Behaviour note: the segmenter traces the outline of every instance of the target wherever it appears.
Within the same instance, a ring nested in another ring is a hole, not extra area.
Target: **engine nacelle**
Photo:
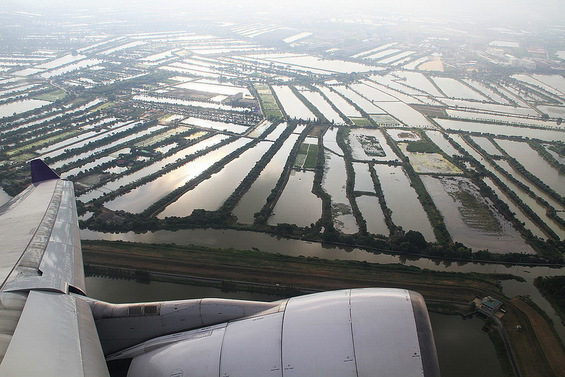
[[[319,293],[291,298],[284,304],[277,305],[278,309],[215,325],[153,339],[112,356],[108,360],[131,358],[128,376],[144,377],[155,376],[177,377],[216,376],[228,377],[277,376],[385,376],[439,376],[439,367],[428,313],[422,296],[414,292],[397,289],[356,289]]]

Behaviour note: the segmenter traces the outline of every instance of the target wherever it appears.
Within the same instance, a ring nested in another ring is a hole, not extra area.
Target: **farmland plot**
[[[199,184],[193,189],[187,192],[158,215],[159,219],[171,216],[177,216],[182,217],[191,215],[195,209],[201,209],[212,211],[219,209],[224,202],[233,192],[257,162],[272,144],[269,142],[261,142],[254,147],[245,151],[238,157],[230,162],[221,170]]]
[[[547,237],[542,230],[534,223],[530,220],[520,207],[519,207],[494,183],[490,177],[486,177],[482,179],[495,193],[497,197],[505,203],[514,214],[519,221],[523,223],[525,228],[531,231],[534,235],[543,239]]]
[[[362,195],[355,199],[360,210],[366,223],[368,232],[374,234],[389,236],[389,230],[385,222],[383,213],[377,197],[376,196]]]
[[[361,84],[351,84],[351,88],[367,98],[372,101],[397,101],[397,99],[370,85],[370,82],[361,80]]]
[[[422,128],[437,128],[432,124],[419,112],[415,110],[404,102],[376,102],[376,104],[387,113],[399,120],[401,122],[409,127]]]
[[[124,186],[146,176],[154,173],[158,171],[168,164],[172,163],[198,151],[203,150],[219,143],[228,137],[224,135],[216,135],[184,149],[170,156],[165,158],[139,170],[131,174],[121,176],[117,179],[106,184],[98,189],[90,191],[78,197],[79,200],[85,203],[103,196],[106,194],[116,190],[121,186]],[[176,169],[177,175],[181,170]],[[232,144],[228,144],[227,148]]]
[[[315,222],[321,217],[322,211],[322,203],[320,199],[312,193],[313,182],[315,173],[310,171],[297,171],[293,170],[283,191],[274,208],[273,215],[269,218],[268,223],[272,225],[283,223],[296,224],[297,226],[306,227]]]
[[[354,162],[353,166],[355,173],[355,181],[354,190],[360,192],[366,192],[375,193],[375,189],[370,173],[369,167],[366,163]]]
[[[446,95],[448,97],[466,99],[470,99],[480,101],[488,101],[489,99],[480,93],[457,80],[451,78],[441,77],[432,77],[433,80]]]
[[[476,250],[487,249],[495,253],[520,253],[535,254],[534,250],[524,241],[520,235],[504,217],[497,212],[492,203],[481,195],[478,188],[470,180],[460,177],[445,177],[421,176],[422,180],[436,205],[444,217],[446,226],[454,241],[462,243]]]
[[[471,86],[482,94],[486,96],[493,101],[498,103],[505,104],[509,104],[509,100],[503,97],[489,86],[481,82],[469,79],[463,79],[464,82]]]
[[[338,108],[342,113],[348,117],[362,117],[361,113],[341,96],[325,86],[321,86],[317,88]]]
[[[531,116],[538,117],[539,115],[535,110],[529,107],[521,107],[498,104],[478,102],[474,101],[457,99],[445,98],[441,98],[441,102],[442,102],[451,107],[455,107],[461,110],[471,111],[475,110],[483,112],[494,113],[498,113],[522,116]]]
[[[339,92],[342,95],[350,100],[358,106],[367,113],[372,114],[382,114],[383,110],[376,106],[370,101],[351,89],[345,86],[334,86],[335,90]]]
[[[475,132],[506,136],[516,136],[526,138],[538,139],[545,141],[562,141],[565,136],[565,132],[554,130],[537,129],[494,124],[484,123],[479,123],[449,119],[438,119],[434,119],[443,129],[450,130],[468,132]]]
[[[272,87],[286,114],[291,118],[301,119],[306,120],[316,120],[316,117],[308,108],[292,91],[289,86],[274,86]]]
[[[497,140],[498,144],[511,156],[513,157],[521,164],[532,174],[536,176],[555,191],[562,196],[565,196],[565,175],[561,174],[546,161],[534,150],[526,143],[508,140]]]
[[[324,177],[322,183],[322,188],[331,196],[332,216],[335,228],[340,231],[346,234],[354,234],[359,230],[346,193],[346,185],[347,177],[344,159],[326,150],[325,155],[325,166]]]
[[[380,129],[360,129],[356,128],[349,131],[347,140],[351,148],[354,160],[369,161],[373,160],[380,161],[396,160],[399,157],[392,151]]]
[[[345,123],[341,117],[331,106],[320,93],[306,90],[300,92],[301,94],[321,112],[327,120],[337,125],[344,125]]]
[[[183,120],[182,123],[193,126],[225,132],[231,132],[237,134],[242,134],[248,131],[250,127],[246,126],[237,124],[218,121],[214,121],[210,120],[193,117],[190,117]]]
[[[425,133],[430,140],[440,148],[443,152],[449,156],[462,156],[462,154],[456,149],[453,146],[443,135],[440,131],[427,130]]]
[[[407,149],[408,143],[400,143],[398,144],[404,155],[408,157],[412,166],[417,173],[437,174],[448,175],[457,175],[462,174],[462,171],[438,153],[431,153],[409,152]]]
[[[488,114],[480,112],[470,111],[466,111],[451,109],[446,110],[446,111],[450,117],[456,118],[476,120],[500,122],[508,123],[514,125],[534,126],[548,128],[557,128],[555,121],[547,121],[537,118],[514,117],[512,116],[497,114]]]
[[[392,217],[393,221],[397,226],[401,226],[406,231],[411,230],[420,231],[428,242],[435,242],[435,235],[427,217],[427,215],[418,199],[417,195],[403,169],[399,167],[377,164],[374,167],[379,179],[385,198],[388,207],[392,212]]]
[[[471,139],[488,154],[492,156],[500,156],[503,154],[496,147],[488,138],[484,137],[477,137],[471,136]]]
[[[338,129],[337,127],[332,127],[326,131],[323,137],[323,146],[334,153],[339,155],[343,155],[343,151],[342,150],[337,143],[337,139],[336,141]]]
[[[565,232],[554,220],[547,216],[547,209],[526,193],[517,185],[508,179],[503,175],[491,164],[486,160],[469,145],[458,135],[452,135],[453,139],[460,145],[474,158],[484,166],[507,186],[512,191],[519,194],[521,200],[537,214],[560,238],[565,238]],[[506,161],[499,160],[495,163],[510,173],[514,171]],[[545,199],[550,198],[545,194],[531,184],[530,189],[539,196]],[[514,174],[515,178],[527,184],[525,179],[518,174]],[[555,200],[551,199],[549,203],[555,203]]]
[[[243,196],[238,204],[234,209],[233,214],[238,217],[238,222],[245,224],[252,224],[254,221],[254,214],[262,208],[281,175],[291,150],[298,139],[298,135],[292,133],[265,167],[257,179]]]
[[[430,82],[426,76],[421,73],[417,72],[405,71],[398,71],[394,73],[401,77],[406,79],[406,84],[413,87],[418,89],[435,97],[443,97],[443,94],[439,92],[435,86]]]

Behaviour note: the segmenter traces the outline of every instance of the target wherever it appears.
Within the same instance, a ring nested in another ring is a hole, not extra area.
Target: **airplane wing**
[[[32,183],[27,189],[0,208],[0,317],[0,376],[109,376],[90,307],[83,298],[85,287],[78,223],[72,182],[62,180],[40,160],[31,161]]]

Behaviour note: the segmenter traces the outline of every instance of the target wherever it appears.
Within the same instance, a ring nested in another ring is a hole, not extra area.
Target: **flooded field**
[[[425,132],[429,139],[440,148],[443,152],[449,156],[461,156],[461,153],[455,149],[451,143],[444,136],[444,134],[439,131],[433,131],[429,130]]]
[[[304,90],[300,93],[319,110],[329,122],[333,123],[337,125],[344,125],[345,123],[341,117],[331,106],[324,98],[320,93],[311,91]]]
[[[557,234],[562,238],[565,237],[565,230],[563,229],[550,218],[547,215],[547,209],[541,205],[533,198],[529,196],[518,186],[504,176],[491,164],[487,161],[464,141],[463,139],[454,137],[455,140],[472,156],[484,166],[506,185],[509,189],[518,194],[521,199]],[[501,166],[503,166],[504,161],[496,161]],[[529,187],[534,188],[534,185]]]
[[[355,183],[354,187],[355,191],[358,191],[375,193],[375,189],[370,173],[370,169],[368,164],[358,162],[354,162],[353,166],[355,173]]]
[[[225,135],[215,135],[194,145],[188,147],[162,160],[141,169],[131,174],[121,176],[117,179],[108,183],[97,189],[86,193],[77,198],[84,203],[101,197],[107,193],[114,191],[120,187],[131,183],[139,179],[156,172],[163,168],[166,165],[175,161],[180,158],[183,158],[200,150],[203,150],[216,144],[227,138]],[[139,206],[147,207],[152,203],[140,203]],[[121,205],[128,205],[125,200]]]
[[[409,127],[422,128],[435,128],[421,113],[415,110],[411,107],[405,103],[401,102],[378,102],[377,105],[386,112],[397,119],[405,125]]]
[[[348,117],[361,117],[361,113],[341,96],[329,88],[324,86],[317,87],[342,113]]]
[[[46,105],[51,104],[51,102],[42,100],[31,99],[24,100],[0,105],[0,118],[8,117],[13,115],[22,113],[39,108]]]
[[[445,177],[437,178],[430,176],[420,176],[436,205],[444,217],[446,226],[454,241],[460,242],[476,251],[486,249],[496,253],[507,253],[514,252],[531,254],[535,252],[525,242],[521,236],[503,216],[498,213],[491,202],[481,196],[478,189],[471,181],[461,177]]]
[[[382,114],[383,110],[375,105],[369,100],[347,86],[334,86],[333,89],[334,89],[343,96],[353,102],[358,106],[364,111],[369,114]]]
[[[531,221],[523,211],[503,192],[500,189],[489,177],[484,178],[484,182],[494,191],[498,198],[505,202],[516,217],[520,221],[524,224],[524,227],[532,232],[536,236],[542,238],[546,238],[545,234],[535,223]]]
[[[356,197],[355,199],[360,210],[366,223],[368,232],[374,234],[389,236],[389,230],[385,222],[383,212],[377,197],[375,196],[364,195]]]
[[[511,156],[517,160],[521,164],[531,173],[536,176],[547,185],[555,190],[560,195],[565,197],[565,175],[561,174],[546,161],[533,149],[526,143],[507,140],[497,140],[498,144]]]
[[[435,236],[426,214],[414,190],[411,186],[409,180],[404,171],[401,167],[397,167],[385,165],[375,165],[375,170],[379,179],[385,198],[387,205],[392,211],[393,222],[404,229],[410,229],[418,231],[424,235],[425,239],[429,242],[435,241]]]
[[[273,210],[273,215],[268,219],[268,223],[272,225],[283,223],[295,224],[298,226],[306,227],[315,222],[321,217],[322,208],[320,199],[312,193],[313,182],[314,178],[314,172],[306,171],[295,171],[293,170],[285,187]]]
[[[332,208],[332,215],[336,229],[346,234],[352,234],[358,232],[358,227],[355,218],[352,213],[352,209],[346,191],[346,185],[347,177],[344,159],[326,150],[325,155],[325,164],[324,177],[322,183],[322,188],[331,196]]]
[[[282,105],[284,110],[289,117],[298,119],[309,120],[315,120],[316,117],[308,108],[292,91],[290,87],[286,86],[272,86],[273,89],[278,99]]]
[[[207,129],[215,130],[223,132],[231,132],[237,134],[241,134],[247,132],[250,128],[247,126],[225,122],[214,121],[192,117],[190,117],[183,120],[182,123],[187,125],[199,127]]]
[[[383,161],[396,160],[398,157],[391,149],[380,129],[368,129],[357,128],[349,130],[347,140],[351,148],[354,160],[370,161],[374,160],[379,161]]]
[[[484,137],[474,137],[474,136],[470,138],[482,149],[488,154],[492,156],[500,156],[503,154],[502,153],[488,138]]]
[[[269,142],[261,142],[253,148],[247,150],[234,160],[225,165],[219,172],[214,174],[209,178],[200,183],[193,189],[187,192],[176,201],[165,208],[157,217],[162,218],[173,216],[189,216],[196,209],[217,210],[235,189],[254,165],[271,145]],[[238,148],[250,142],[244,139],[240,139],[230,145],[231,147],[224,156],[217,158],[212,162],[217,162],[226,155],[234,151]],[[200,174],[194,174],[195,167],[190,166],[189,169],[194,177]],[[207,168],[213,164],[209,161],[206,161]]]
[[[324,148],[338,155],[343,155],[343,151],[342,150],[337,143],[337,133],[339,129],[337,127],[333,127],[329,129],[328,129],[323,136],[323,144]]]
[[[447,97],[469,99],[480,101],[488,100],[488,98],[482,95],[482,94],[459,81],[451,78],[439,77],[432,77],[432,79]]]
[[[254,220],[254,214],[260,210],[263,206],[272,189],[274,188],[282,173],[290,152],[294,145],[298,139],[298,135],[292,133],[264,169],[248,191],[242,198],[233,211],[234,215],[238,217],[238,222],[245,224],[252,224]]]
[[[565,137],[565,132],[553,130],[538,129],[494,124],[482,123],[478,123],[448,119],[435,119],[438,124],[443,128],[449,130],[468,132],[475,132],[498,135],[509,136],[513,136],[538,139],[545,141],[562,141]]]
[[[449,175],[461,175],[463,172],[439,153],[429,153],[411,152],[407,150],[409,143],[399,143],[398,145],[405,156],[409,158],[410,163],[417,173],[418,173]]]

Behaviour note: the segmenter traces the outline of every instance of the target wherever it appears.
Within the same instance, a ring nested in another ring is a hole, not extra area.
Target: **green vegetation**
[[[62,141],[74,136],[81,134],[81,131],[77,130],[73,130],[56,134],[56,135],[38,140],[37,139],[30,143],[17,147],[19,148],[12,149],[6,152],[7,155],[11,157],[22,153],[27,152]]]
[[[53,102],[64,99],[67,95],[67,93],[60,89],[58,89],[53,91],[45,93],[40,94],[33,97],[33,98],[37,99],[42,100]]]
[[[502,227],[499,221],[494,217],[492,212],[488,205],[483,201],[480,200],[472,193],[461,187],[454,194],[456,198],[460,201],[462,205],[459,209],[463,220],[466,225],[473,228],[488,232],[502,232]]]
[[[541,277],[542,276],[535,278],[534,283],[535,285],[540,291],[547,300],[551,303],[553,307],[559,315],[563,324],[565,325],[565,276]]]
[[[252,87],[257,94],[261,107],[263,113],[266,118],[274,121],[280,119],[284,117],[282,112],[276,99],[271,89],[268,85],[260,84],[256,84]]]
[[[418,153],[441,153],[441,151],[435,144],[430,141],[426,140],[418,140],[420,141],[415,141],[407,143],[406,148],[407,152]]]
[[[315,169],[317,161],[318,149],[318,145],[314,144],[302,143],[300,146],[297,157],[293,166],[298,169],[302,169],[311,170]]]
[[[553,145],[549,148],[553,151],[554,151],[560,155],[560,156],[565,157],[565,143],[561,143],[563,142],[559,143],[555,144],[557,145]]]
[[[373,123],[368,119],[363,117],[362,118],[356,117],[351,117],[350,119],[352,120],[355,125],[355,126],[365,128],[371,128],[375,127]]]

